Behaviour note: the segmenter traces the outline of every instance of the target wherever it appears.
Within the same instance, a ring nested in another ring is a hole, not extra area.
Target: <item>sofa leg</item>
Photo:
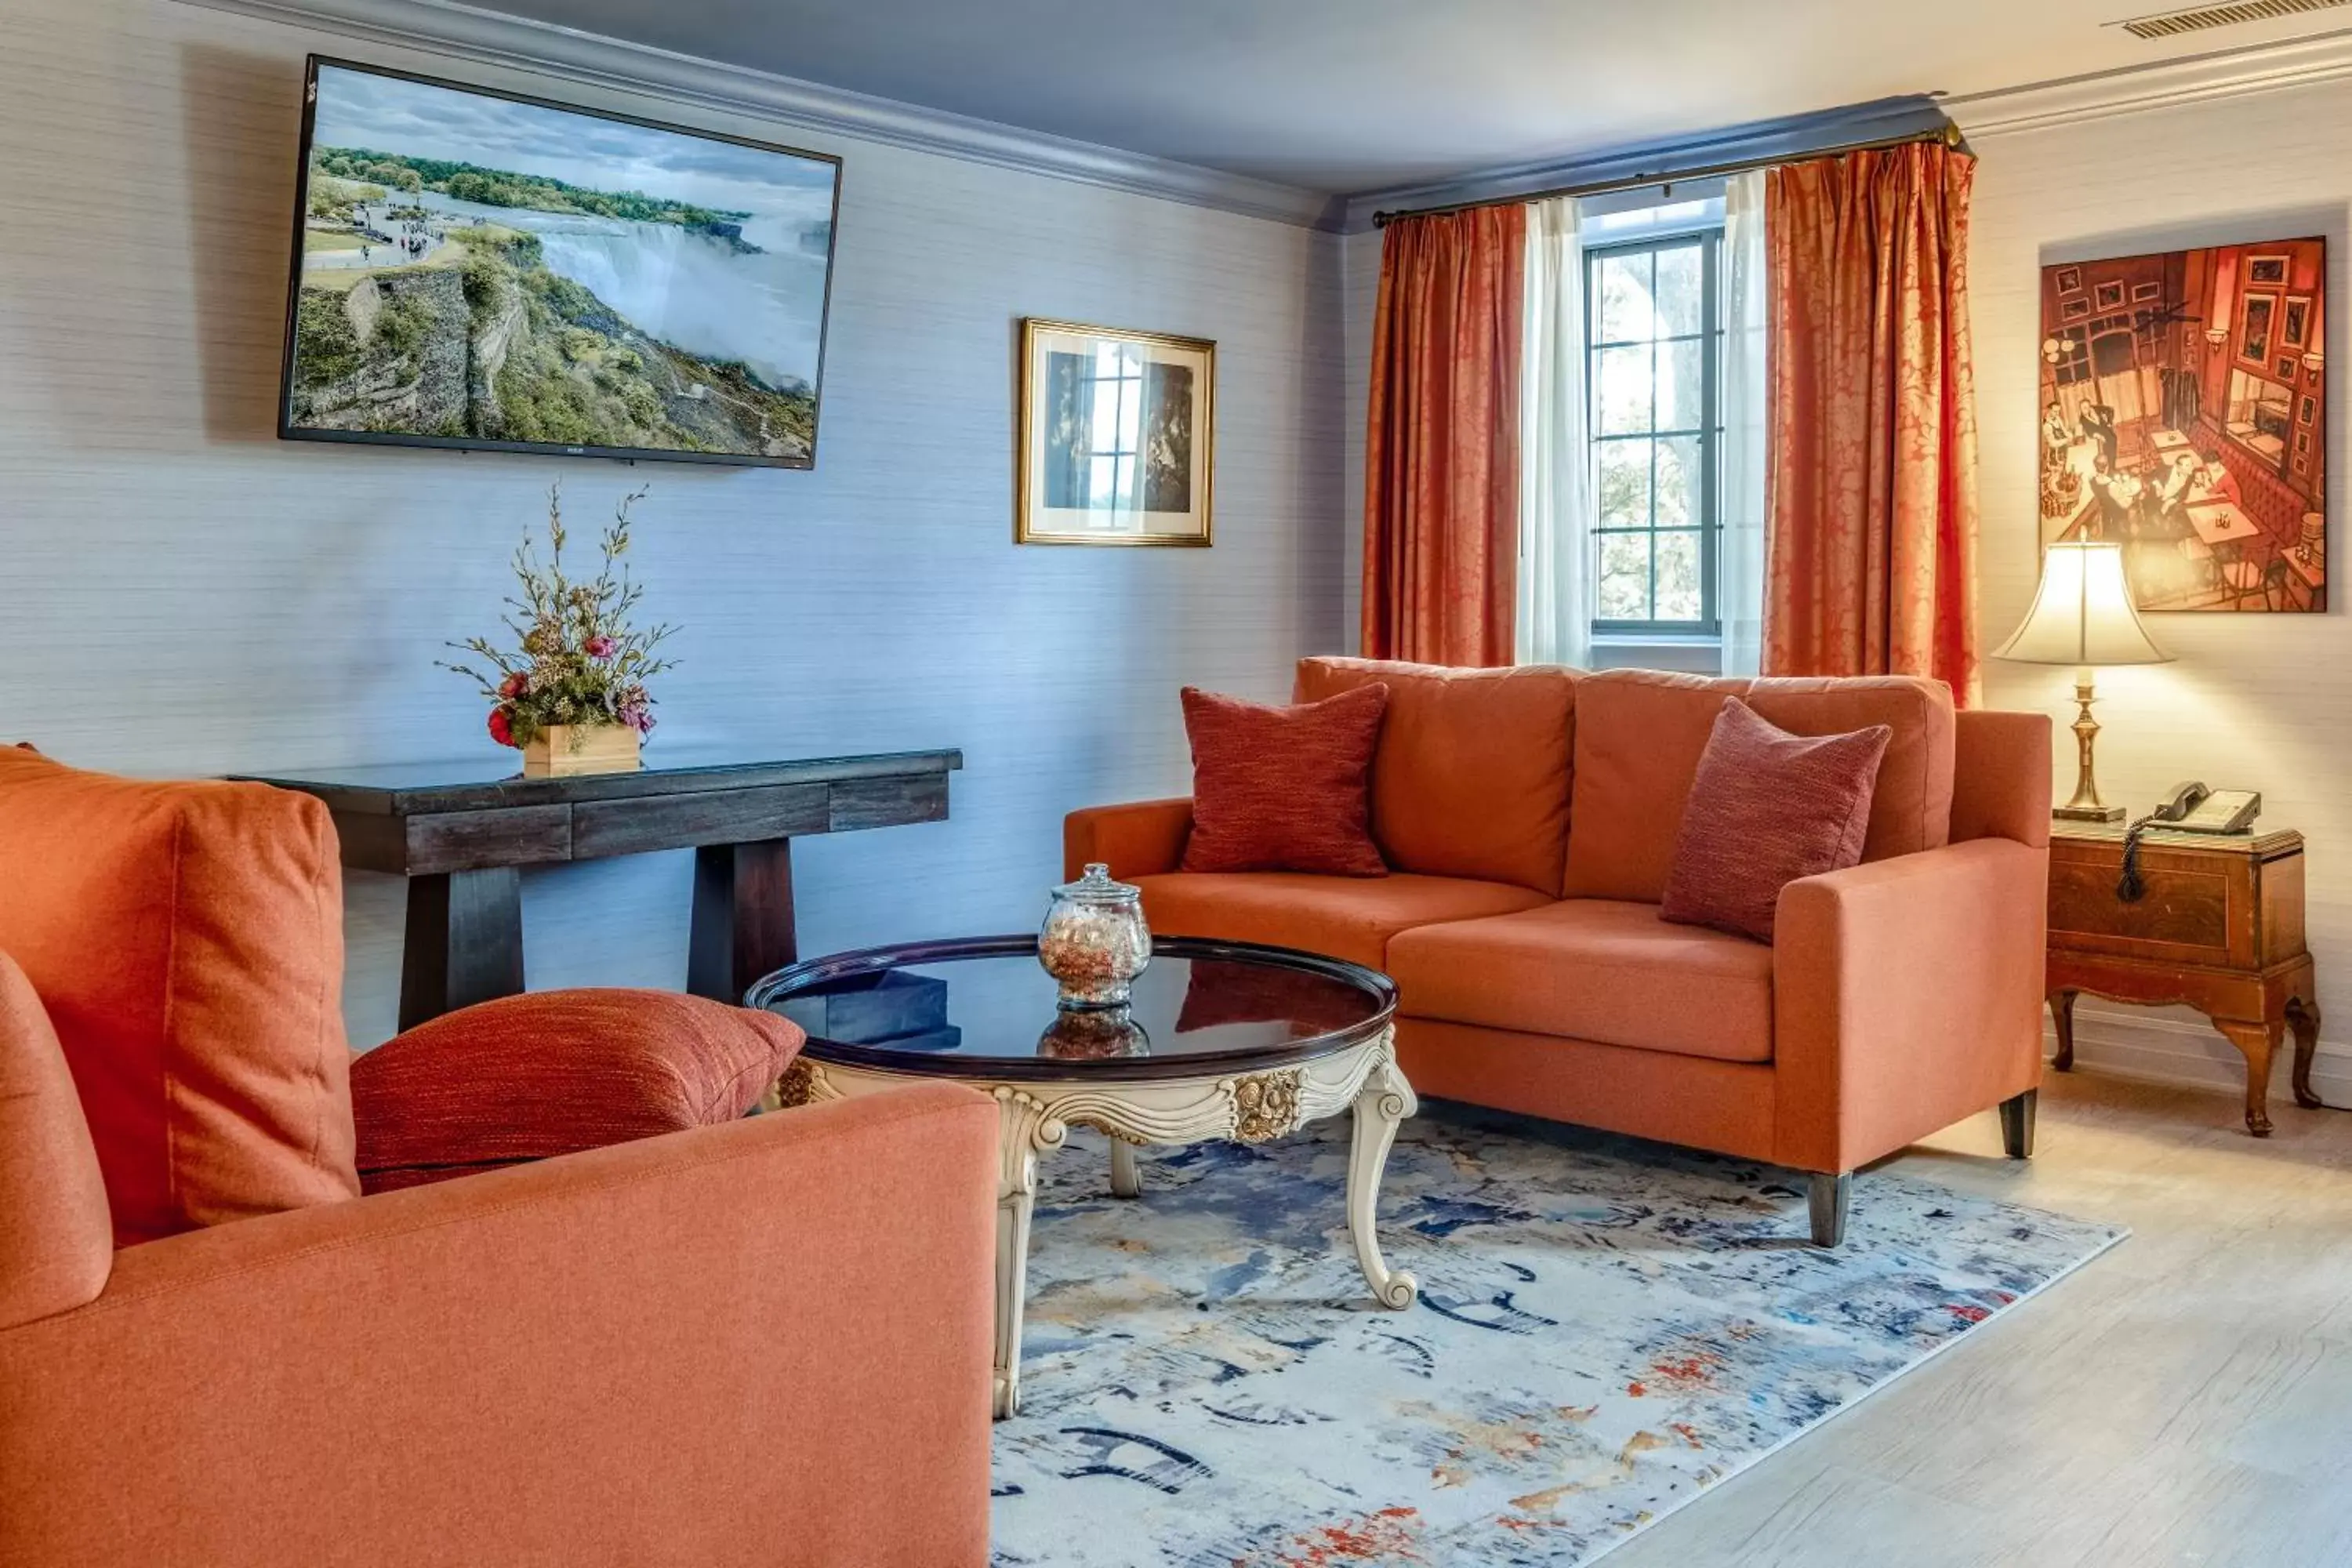
[[[2029,1089],[2000,1103],[1999,1109],[2005,1151],[2010,1159],[2030,1159],[2034,1152],[2036,1110],[2038,1100],[2038,1089]]]
[[[1853,1180],[1852,1173],[1810,1173],[1809,1202],[1812,1244],[1824,1248],[1840,1246],[1843,1238]]]

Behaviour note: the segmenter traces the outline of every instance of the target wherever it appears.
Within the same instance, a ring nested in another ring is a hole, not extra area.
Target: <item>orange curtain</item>
[[[1368,418],[1361,637],[1365,656],[1454,665],[1500,666],[1513,662],[1518,488],[1518,426],[1525,208],[1516,205],[1395,220],[1385,229],[1376,314]]]
[[[1974,601],[1978,523],[1973,379],[1967,299],[1968,214],[1975,159],[1937,142],[1920,142],[1773,168],[1766,184],[1770,388],[1763,668],[1768,675],[1910,674],[1944,679],[1964,707],[1980,696]]]

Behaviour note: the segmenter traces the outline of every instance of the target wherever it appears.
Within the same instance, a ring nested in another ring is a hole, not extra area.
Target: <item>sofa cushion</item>
[[[0,900],[0,949],[16,959],[47,1009],[76,1083],[107,1189],[117,1245],[127,1246],[214,1223],[358,1195],[341,1013],[342,912],[336,839],[326,808],[315,798],[256,784],[141,782],[76,770],[22,749],[0,748],[0,857],[6,889]]]
[[[1564,668],[1458,668],[1355,658],[1311,658],[1298,663],[1294,691],[1299,700],[1315,700],[1376,681],[1387,687],[1390,700],[1372,768],[1371,831],[1390,866],[1398,870],[1515,883],[1557,897],[1569,832],[1570,764],[1578,677]]]
[[[371,1193],[741,1119],[776,1080],[805,1040],[802,1028],[780,1016],[675,993],[613,987],[531,993],[478,1004],[430,1020],[360,1056],[351,1069],[361,1178]]]
[[[1734,935],[1664,922],[1653,903],[1574,899],[1514,913],[1413,928],[1389,943],[1389,971],[1399,985],[1401,1012],[1412,1016],[1732,1061],[1762,1062],[1772,1058],[1772,949]]]
[[[103,1181],[74,1082],[47,1011],[20,967],[0,952],[0,1330],[84,1305],[99,1297],[110,1276],[113,1251],[111,1225]]]
[[[1200,936],[1291,947],[1384,969],[1390,939],[1402,930],[1433,922],[1465,920],[1537,906],[1549,901],[1533,890],[1503,883],[1399,874],[1371,881],[1282,872],[1224,874],[1177,873],[1138,878],[1150,926],[1156,934]]]
[[[1370,769],[1386,704],[1386,689],[1375,684],[1316,702],[1279,708],[1184,687],[1181,698],[1194,764],[1192,824],[1181,868],[1196,873],[1286,870],[1351,876],[1381,876],[1388,869],[1369,833]]]
[[[1878,769],[1862,858],[1866,862],[1939,847],[1949,842],[1955,773],[1957,717],[1948,689],[1940,681],[1910,677],[1779,678],[1753,680],[1744,700],[1759,715],[1792,735],[1822,736],[1851,732],[1883,724],[1890,730],[1889,743]]]
[[[1654,902],[1661,898],[1689,789],[1725,697],[1742,696],[1759,715],[1795,735],[1833,735],[1884,722],[1893,733],[1879,772],[1863,856],[1867,861],[1942,846],[1948,841],[1956,722],[1948,689],[1941,683],[1906,677],[1831,679],[1715,679],[1644,670],[1612,670],[1584,676],[1578,682],[1570,841],[1563,887],[1564,895]]]
[[[1794,737],[1763,719],[1736,697],[1726,699],[1691,790],[1661,905],[1661,916],[1669,921],[1706,926],[1767,942],[1773,941],[1775,908],[1780,890],[1791,881],[1852,867],[1860,860],[1875,777],[1892,731],[1884,723],[1832,736]]]

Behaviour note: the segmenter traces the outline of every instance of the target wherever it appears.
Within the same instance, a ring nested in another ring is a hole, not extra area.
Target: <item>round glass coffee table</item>
[[[1378,1185],[1398,1122],[1418,1108],[1393,1056],[1394,984],[1384,975],[1360,965],[1287,949],[1184,938],[1159,938],[1128,1008],[1087,1013],[1057,1010],[1055,982],[1039,967],[1034,936],[1004,936],[868,949],[803,963],[774,973],[751,988],[747,1005],[773,1010],[804,1027],[809,1041],[779,1086],[782,1103],[798,1104],[876,1091],[918,1078],[954,1079],[992,1094],[1001,1111],[994,1406],[999,1418],[1017,1411],[1026,1258],[1039,1156],[1062,1147],[1070,1126],[1092,1127],[1111,1137],[1110,1190],[1124,1197],[1140,1193],[1134,1148],[1223,1139],[1263,1142],[1347,1109],[1354,1117],[1345,1210],[1358,1261],[1381,1306],[1402,1310],[1416,1299],[1417,1281],[1385,1266],[1374,1230]]]

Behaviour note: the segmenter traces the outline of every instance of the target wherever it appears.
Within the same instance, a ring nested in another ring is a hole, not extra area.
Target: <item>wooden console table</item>
[[[2305,849],[2300,833],[2281,830],[2234,837],[2150,830],[2142,838],[2139,859],[2147,893],[2134,903],[2117,898],[2124,837],[2122,826],[2061,822],[2052,833],[2046,992],[2058,1036],[2057,1070],[2070,1070],[2074,1058],[2073,1005],[2078,992],[2146,1005],[2186,1005],[2206,1015],[2247,1060],[2246,1125],[2256,1138],[2271,1133],[2267,1100],[2272,1060],[2290,1028],[2296,1042],[2292,1087],[2298,1105],[2318,1106],[2308,1082],[2320,1025],[2313,962],[2305,943]]]
[[[698,995],[739,1002],[753,980],[797,960],[790,849],[794,837],[945,819],[949,814],[948,773],[961,767],[961,752],[952,750],[825,759],[723,763],[657,762],[634,772],[541,779],[500,773],[497,764],[443,763],[333,770],[257,780],[319,796],[331,810],[344,866],[409,879],[398,1026],[404,1030],[449,1010],[525,990],[520,868],[684,847],[697,849],[687,989]]]

